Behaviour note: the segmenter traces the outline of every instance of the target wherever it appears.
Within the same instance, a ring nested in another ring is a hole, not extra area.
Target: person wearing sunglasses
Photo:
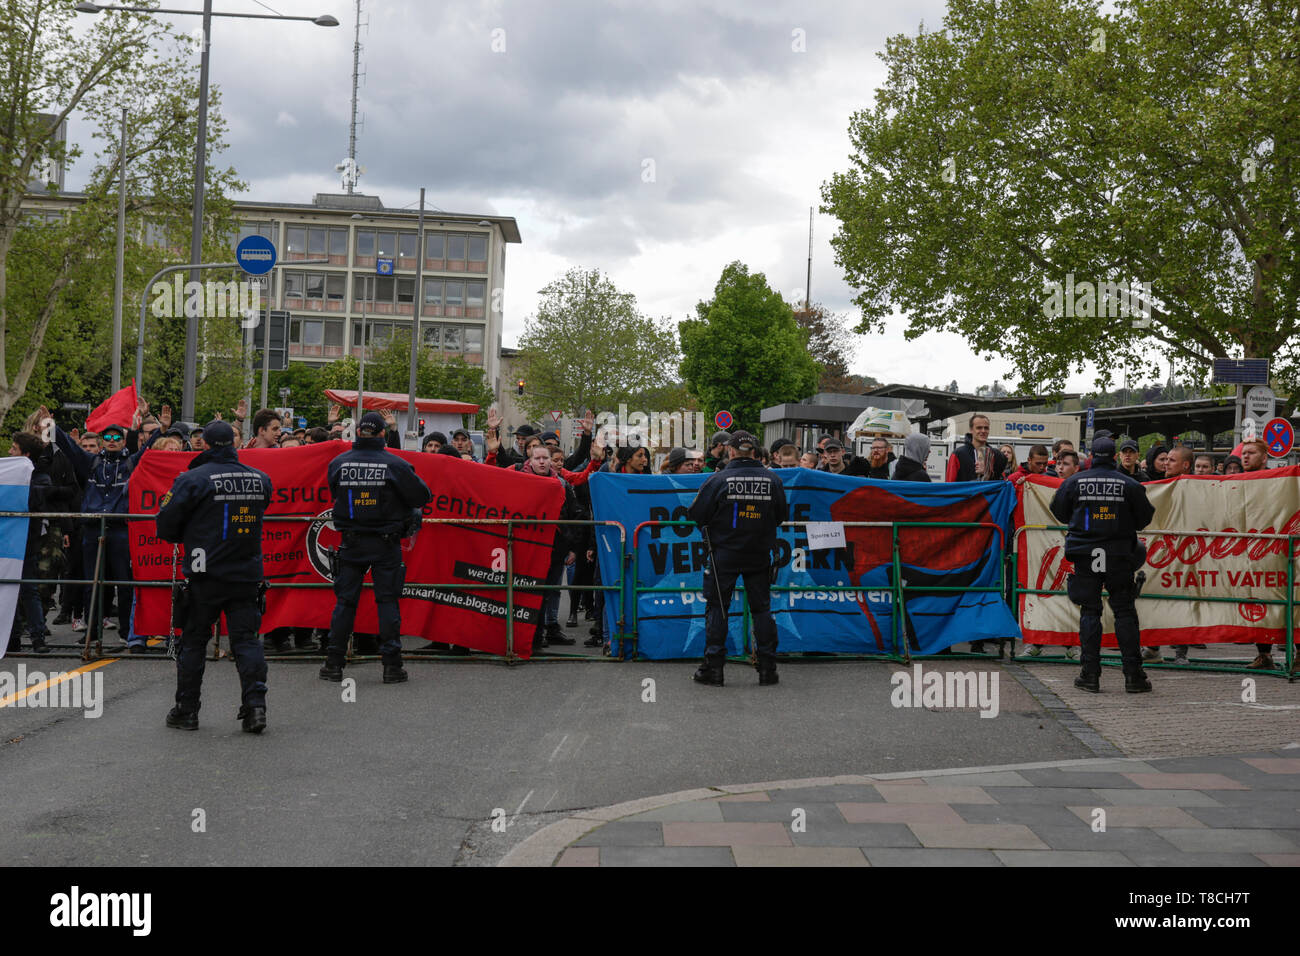
[[[100,428],[101,451],[94,454],[87,452],[59,427],[55,426],[55,440],[72,465],[77,478],[84,489],[82,512],[96,514],[129,514],[128,481],[141,456],[162,433],[161,428],[155,430],[142,447],[132,453],[127,447],[128,427],[119,423],[109,423]],[[89,578],[99,566],[101,581],[129,582],[132,577],[126,520],[108,520],[104,527],[105,542],[100,560],[100,520],[93,518],[81,519],[83,568]],[[107,608],[109,595],[116,589],[118,628],[132,654],[146,653],[147,648],[144,638],[131,636],[130,626],[134,589],[128,584],[106,585],[102,607]],[[114,627],[106,617],[101,623],[91,602],[93,585],[85,585],[87,630],[91,640],[103,640],[101,627]],[[141,400],[132,422],[138,422],[148,414],[148,404]]]

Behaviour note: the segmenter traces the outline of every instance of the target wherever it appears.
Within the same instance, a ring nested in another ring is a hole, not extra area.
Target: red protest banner
[[[1156,513],[1149,530],[1138,534],[1149,550],[1143,568],[1147,578],[1137,605],[1144,645],[1241,642],[1282,643],[1286,641],[1286,610],[1283,604],[1264,604],[1261,600],[1284,600],[1287,595],[1287,539],[1277,538],[1240,538],[1227,536],[1239,532],[1292,536],[1300,534],[1300,466],[1226,476],[1184,476],[1144,484]],[[1059,524],[1048,508],[1061,479],[1033,475],[1020,486],[1015,526],[1028,528],[1019,538],[1016,570],[1021,588],[1062,590],[1073,567],[1064,557],[1064,534],[1037,530],[1041,526]],[[1021,595],[1019,612],[1023,637],[1029,643],[1064,644],[1077,642],[1079,611],[1064,595]],[[1113,617],[1107,605],[1103,614],[1103,646],[1114,647]],[[1161,595],[1219,599],[1212,601],[1160,601]]]
[[[271,585],[261,631],[265,633],[279,627],[328,627],[334,606],[332,589],[321,587],[293,589],[276,585],[331,583],[327,552],[339,544],[339,535],[330,521],[332,500],[327,485],[328,462],[351,446],[335,440],[289,449],[240,450],[240,461],[268,473],[275,492],[266,516],[291,516],[313,520],[263,522],[264,572]],[[503,654],[506,647],[506,596],[503,588],[455,591],[427,585],[505,585],[507,531],[504,524],[457,524],[425,524],[403,557],[407,574],[401,605],[403,634],[452,642],[481,651]],[[434,495],[424,511],[424,518],[530,519],[513,526],[513,566],[515,587],[544,583],[556,526],[530,523],[557,519],[564,495],[558,481],[443,456],[393,450],[412,464]],[[131,476],[129,490],[132,514],[156,514],[159,501],[195,456],[194,453],[147,451]],[[151,520],[131,521],[130,546],[135,580],[171,581],[173,546],[158,539]],[[140,588],[136,600],[136,632],[143,634],[166,634],[171,598],[166,588]],[[541,594],[515,592],[514,652],[521,657],[531,657],[533,632],[540,619]],[[377,632],[378,625],[372,590],[364,590],[354,626],[359,632]]]

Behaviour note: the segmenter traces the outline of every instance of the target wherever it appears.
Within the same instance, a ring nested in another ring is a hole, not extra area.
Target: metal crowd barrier
[[[928,522],[914,521],[892,522],[836,522],[847,527],[891,528],[892,582],[888,589],[846,585],[773,585],[770,590],[774,593],[818,591],[838,592],[891,591],[893,598],[891,617],[891,651],[883,654],[846,654],[825,652],[826,658],[838,660],[883,660],[909,664],[914,659],[929,659],[940,655],[913,655],[905,640],[900,641],[900,630],[907,593],[995,593],[1001,595],[1006,593],[1006,565],[998,559],[999,581],[995,586],[942,586],[909,584],[903,578],[899,534],[904,528],[981,528],[998,532],[999,554],[1005,552],[1005,536],[1001,526],[993,522]],[[642,522],[633,529],[631,638],[635,649],[638,631],[637,622],[640,595],[644,593],[684,593],[696,591],[691,587],[643,587],[639,574],[639,536],[642,529],[649,527],[697,527],[695,522],[688,520],[651,520]],[[738,580],[736,590],[742,597],[742,628],[745,656],[742,660],[754,661],[754,650],[750,647],[751,613],[742,580]],[[990,659],[986,654],[949,653],[942,655],[945,659]],[[782,524],[781,528],[794,528],[820,522],[789,521]]]
[[[639,599],[641,594],[693,592],[695,587],[643,587],[639,575],[639,536],[645,527],[696,526],[693,521],[644,520],[633,529],[631,554],[626,554],[627,529],[619,521],[584,520],[429,518],[423,524],[506,525],[506,569],[503,583],[405,582],[405,586],[453,591],[505,591],[506,612],[506,650],[504,656],[478,651],[468,660],[514,663],[522,659],[514,651],[515,592],[536,593],[570,590],[615,592],[620,603],[616,618],[617,629],[605,637],[610,646],[620,648],[617,656],[606,657],[576,653],[549,653],[531,660],[628,660],[637,657]],[[902,663],[938,656],[913,654],[901,634],[904,607],[908,593],[1004,593],[1020,621],[1022,595],[1065,596],[1066,591],[1021,587],[1018,577],[1018,560],[1025,532],[1064,533],[1063,525],[1026,525],[1016,529],[1007,550],[1002,527],[994,522],[843,522],[845,527],[891,528],[892,581],[888,588],[865,588],[861,585],[773,585],[772,592],[810,591],[849,592],[890,590],[893,599],[889,651],[882,653],[818,655],[837,660],[882,660]],[[519,585],[515,581],[514,562],[515,525],[581,525],[618,531],[620,559],[617,583]],[[914,585],[904,581],[899,538],[904,528],[979,528],[996,532],[1005,560],[999,562],[999,583],[985,586]],[[1228,661],[1199,658],[1186,665],[1149,662],[1143,666],[1270,675],[1298,679],[1291,670],[1295,662],[1295,563],[1297,535],[1251,532],[1172,531],[1159,529],[1145,532],[1149,540],[1153,536],[1245,539],[1286,541],[1287,598],[1249,598],[1155,594],[1142,594],[1141,600],[1186,601],[1284,606],[1286,636],[1284,665],[1280,669],[1256,670]],[[16,584],[91,586],[88,624],[81,654],[83,660],[119,656],[102,652],[104,591],[107,587],[173,588],[177,564],[173,559],[171,580],[106,580],[103,576],[108,521],[153,521],[155,514],[39,513],[0,511],[0,517],[93,520],[100,526],[94,568],[90,578],[2,578],[0,584]],[[752,661],[751,616],[742,581],[735,588],[742,598],[743,651]],[[330,582],[270,582],[273,589],[333,589]],[[320,518],[309,515],[266,515],[263,521],[314,522]],[[1078,663],[1065,658],[1035,658],[1013,655],[1008,659],[1019,662]],[[631,567],[631,619],[624,619],[628,563]],[[948,652],[944,658],[990,660],[989,655]],[[417,649],[421,657],[467,661],[460,655],[435,654]],[[268,659],[311,659],[320,655],[268,655]],[[1014,649],[1015,637],[997,639],[1000,659],[1008,641]],[[794,529],[814,522],[792,520],[781,526]],[[1118,665],[1117,655],[1103,654],[1103,664]],[[220,636],[211,648],[214,660],[220,656]],[[91,620],[98,622],[98,640],[92,641]],[[375,655],[357,655],[356,660],[374,659]]]
[[[625,548],[626,530],[621,523],[610,520],[552,520],[528,518],[514,519],[425,518],[422,524],[475,525],[506,525],[506,566],[503,583],[427,582],[404,582],[404,587],[470,591],[506,591],[506,654],[497,655],[475,650],[474,661],[502,661],[511,664],[523,659],[514,651],[515,592],[536,593],[560,590],[623,591],[624,562],[620,561],[618,583],[575,586],[561,584],[522,585],[515,583],[514,566],[515,525],[576,525],[608,528],[618,532],[620,554]],[[155,588],[164,587],[170,589],[177,583],[176,575],[178,546],[173,546],[172,578],[168,580],[105,580],[102,575],[109,520],[130,521],[154,521],[156,514],[113,514],[66,512],[28,512],[0,511],[0,519],[24,517],[42,519],[93,519],[100,525],[93,576],[89,578],[0,578],[0,584],[16,584],[91,586],[90,606],[87,610],[87,628],[81,656],[85,660],[125,655],[102,652],[104,591],[108,587]],[[332,582],[273,582],[268,582],[269,589],[333,589]],[[316,522],[320,517],[311,515],[264,515],[263,522]],[[540,659],[605,661],[606,657],[574,653],[549,653]],[[291,655],[267,654],[270,660],[302,660],[322,656],[299,653]],[[466,660],[462,655],[436,654],[417,649],[421,657],[441,657],[451,660]],[[214,660],[220,658],[220,638],[218,634],[210,652]],[[352,655],[349,644],[349,660],[377,659],[377,655]],[[623,620],[620,616],[615,620],[619,630],[610,638],[622,639]],[[93,641],[90,621],[97,621],[98,639]],[[175,629],[169,629],[168,639],[179,637]],[[363,588],[372,589],[374,584],[365,581]],[[538,629],[545,625],[539,616]]]
[[[1295,617],[1296,595],[1295,560],[1297,536],[1273,533],[1250,532],[1184,531],[1152,529],[1141,532],[1150,544],[1157,536],[1211,539],[1237,539],[1286,541],[1286,562],[1287,598],[1196,596],[1143,592],[1137,600],[1271,605],[1283,607],[1286,633],[1284,663],[1280,669],[1264,670],[1251,669],[1243,663],[1207,658],[1190,659],[1187,665],[1168,662],[1143,662],[1143,667],[1280,676],[1294,681],[1299,675],[1291,673],[1295,662]],[[1024,525],[1014,531],[1009,558],[1016,570],[1012,575],[1012,605],[1019,624],[1021,620],[1021,599],[1023,595],[1067,596],[1067,591],[1024,587],[1019,583],[1018,566],[1022,535],[1027,532],[1064,533],[1069,529],[1064,525]],[[1021,662],[1049,663],[1053,662],[1078,663],[1067,659],[1041,658],[1020,656],[1012,659]],[[1102,654],[1103,665],[1119,666],[1118,653]],[[1253,648],[1256,641],[1245,641]]]

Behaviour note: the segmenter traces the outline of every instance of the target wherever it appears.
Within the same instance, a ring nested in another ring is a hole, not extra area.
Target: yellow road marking
[[[89,672],[116,662],[119,658],[105,658],[100,660],[83,665],[71,671],[60,673],[58,677],[53,679],[48,679],[32,686],[0,698],[0,709],[9,706],[37,691],[56,686],[80,674]],[[154,638],[147,641],[149,646],[154,646],[162,642],[164,638]]]

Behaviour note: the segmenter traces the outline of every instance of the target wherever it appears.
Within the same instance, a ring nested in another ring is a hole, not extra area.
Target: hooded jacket
[[[931,480],[926,469],[926,463],[930,449],[930,441],[927,435],[920,433],[912,433],[905,438],[903,452],[896,465],[893,476],[894,480],[904,480],[929,482]]]
[[[81,448],[61,429],[56,427],[55,434],[57,444],[72,465],[76,478],[83,486],[82,511],[88,513],[124,514],[129,512],[128,481],[141,456],[162,433],[161,429],[156,430],[144,446],[134,453],[102,451],[93,455]],[[109,533],[126,534],[125,523],[115,522],[108,525]],[[82,519],[81,524],[86,527],[98,525],[96,519]]]

